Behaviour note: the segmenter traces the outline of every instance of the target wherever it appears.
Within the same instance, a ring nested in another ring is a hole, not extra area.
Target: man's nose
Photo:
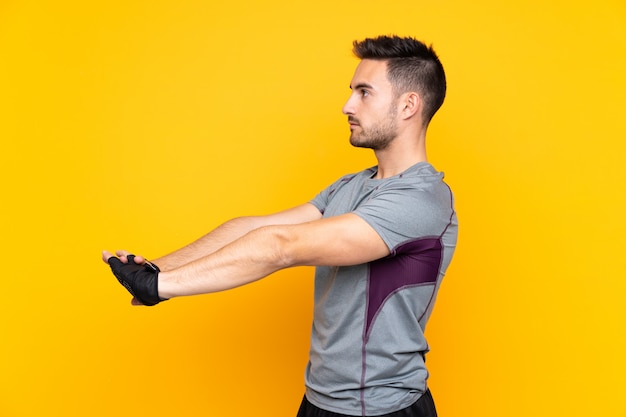
[[[346,115],[350,115],[354,114],[354,106],[353,95],[351,95],[344,105],[342,109],[342,113]]]

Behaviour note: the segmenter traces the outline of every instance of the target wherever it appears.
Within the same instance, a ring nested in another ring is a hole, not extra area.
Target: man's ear
[[[403,103],[402,114],[403,118],[407,119],[415,116],[416,115],[420,115],[423,107],[423,103],[420,96],[417,92],[408,92],[403,95],[402,105]]]

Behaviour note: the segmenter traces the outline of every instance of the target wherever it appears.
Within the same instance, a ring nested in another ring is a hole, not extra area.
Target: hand
[[[117,251],[118,258],[105,251],[102,257],[103,261],[109,264],[113,273],[121,284],[134,296],[132,303],[134,305],[144,305],[151,306],[157,304],[165,299],[159,297],[158,288],[158,275],[160,271],[158,267],[140,256],[135,256],[125,251]]]

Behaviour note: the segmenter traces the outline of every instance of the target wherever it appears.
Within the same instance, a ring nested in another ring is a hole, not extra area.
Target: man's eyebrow
[[[359,83],[353,88],[356,89],[373,89],[373,86],[369,84],[365,83]],[[350,89],[353,89],[352,85],[351,87],[350,85]]]

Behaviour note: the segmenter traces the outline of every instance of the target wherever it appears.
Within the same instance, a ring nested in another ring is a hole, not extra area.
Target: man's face
[[[387,66],[385,61],[371,60],[366,59],[361,61],[357,67],[350,85],[352,92],[343,109],[343,113],[347,115],[351,130],[350,141],[353,146],[381,150],[386,148],[397,135],[397,114],[396,101],[391,84],[387,78]]]

